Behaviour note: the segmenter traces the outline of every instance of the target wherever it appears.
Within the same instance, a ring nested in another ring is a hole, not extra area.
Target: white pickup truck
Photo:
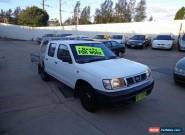
[[[69,40],[67,41],[50,41],[46,46],[41,46],[40,53],[40,61],[38,65],[38,71],[40,74],[42,79],[45,81],[51,76],[75,90],[74,94],[79,95],[82,104],[84,108],[88,111],[92,112],[96,110],[100,103],[109,102],[120,102],[126,100],[134,100],[137,102],[141,100],[146,96],[150,94],[153,88],[154,82],[151,74],[151,70],[145,65],[122,58],[118,57],[110,50],[103,44],[98,42],[92,41],[79,41]]]

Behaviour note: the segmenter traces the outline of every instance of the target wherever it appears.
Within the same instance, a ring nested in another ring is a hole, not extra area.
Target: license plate
[[[135,47],[135,45],[131,45],[131,47]]]
[[[147,93],[146,92],[145,90],[144,92],[142,92],[136,95],[135,101],[138,102],[144,99]]]

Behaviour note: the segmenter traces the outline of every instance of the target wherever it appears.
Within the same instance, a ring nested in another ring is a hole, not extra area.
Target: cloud
[[[147,15],[150,16],[152,15],[154,18],[154,19],[161,20],[172,20],[174,17],[177,10],[177,8],[175,7],[169,7],[171,6],[165,7],[161,5],[150,5],[152,6],[148,6],[147,9]]]

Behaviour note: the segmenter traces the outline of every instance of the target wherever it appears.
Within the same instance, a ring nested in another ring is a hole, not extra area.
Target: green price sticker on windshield
[[[82,46],[75,46],[76,50],[78,55],[82,55],[95,56],[105,56],[104,53],[101,48],[96,47]]]

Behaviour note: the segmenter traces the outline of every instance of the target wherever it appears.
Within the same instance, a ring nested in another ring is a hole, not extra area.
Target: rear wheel
[[[123,52],[119,52],[118,55],[119,57],[123,57]]]
[[[45,72],[45,68],[43,66],[42,68],[41,66],[40,71],[37,72],[40,72],[40,75],[43,81],[48,81],[49,79],[49,75]]]
[[[145,43],[142,45],[142,49],[146,48],[147,47]]]
[[[42,65],[38,64],[38,74],[41,74],[41,66]]]
[[[80,93],[78,94],[80,94],[80,98],[82,106],[88,111],[91,112],[95,112],[98,108],[98,106],[96,98],[94,91],[94,90],[91,86],[87,85],[82,85],[80,89]]]

